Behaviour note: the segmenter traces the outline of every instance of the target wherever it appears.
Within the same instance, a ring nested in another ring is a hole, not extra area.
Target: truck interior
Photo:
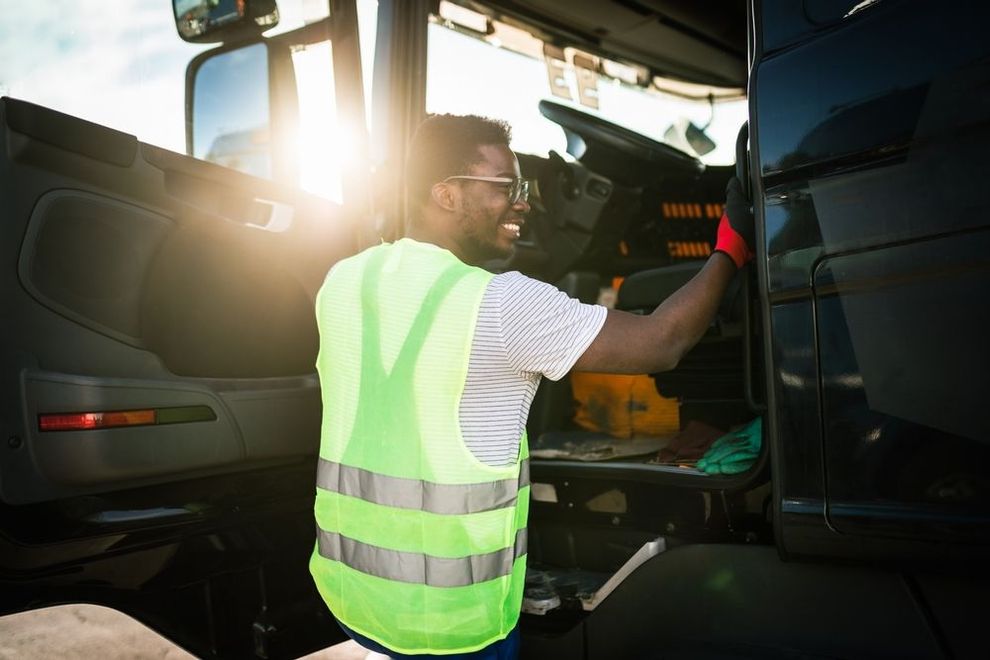
[[[140,142],[129,135],[24,102],[5,98],[1,109],[5,130],[4,178],[17,200],[16,222],[6,222],[8,260],[17,264],[18,280],[5,282],[17,319],[24,450],[2,464],[4,499],[11,504],[34,503],[135,488],[218,473],[268,469],[313,458],[319,442],[319,390],[313,367],[317,345],[311,300],[330,264],[353,251],[358,222],[340,205],[236,170],[259,173],[249,157],[222,168],[245,149],[230,139],[213,141],[206,162]],[[679,535],[723,533],[729,499],[716,495],[767,477],[755,457],[741,475],[709,475],[693,467],[708,443],[760,414],[744,382],[756,379],[748,351],[759,344],[747,311],[750,273],[743,273],[705,339],[674,372],[635,379],[598,375],[577,403],[570,377],[542,384],[528,424],[535,484],[531,552],[535,595],[564,590],[531,611],[568,610],[564,620],[583,615],[579,597],[595,592],[641,548],[676,546]],[[694,274],[709,254],[731,165],[707,166],[693,153],[604,120],[576,104],[546,99],[536,109],[565,133],[569,153],[519,154],[523,175],[534,182],[531,211],[514,257],[492,268],[523,271],[591,304],[610,292],[617,308],[647,314]],[[733,83],[739,99],[745,79],[742,15],[707,18],[684,3],[687,40],[677,52],[650,52],[650,62],[690,62],[697,84]],[[545,23],[528,23],[510,7],[477,13],[496,32],[525,25],[534,41]],[[613,423],[648,405],[637,400],[631,386],[667,408],[660,432],[631,421]],[[770,543],[765,501],[758,501],[742,536]],[[604,23],[597,3],[578,3],[566,11],[618,36],[621,27]],[[433,21],[483,43],[488,38],[438,13]],[[665,449],[689,426],[695,453]],[[103,418],[91,428],[72,424],[81,415]],[[577,519],[560,521],[561,506],[580,509]],[[646,33],[640,45],[676,43]],[[578,409],[610,407],[594,421]],[[625,400],[595,400],[616,390]],[[615,20],[640,10],[621,8]]]

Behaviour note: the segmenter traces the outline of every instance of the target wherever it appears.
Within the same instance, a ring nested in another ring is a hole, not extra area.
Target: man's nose
[[[531,207],[527,200],[521,198],[515,202],[512,207],[518,214],[524,215],[528,213],[531,209]]]

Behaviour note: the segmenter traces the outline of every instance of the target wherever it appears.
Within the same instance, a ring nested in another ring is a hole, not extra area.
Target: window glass
[[[108,4],[99,0],[46,0],[42,2],[22,2],[0,22],[0,94],[28,101],[135,135],[143,141],[179,152],[185,152],[184,96],[185,68],[190,58],[212,46],[183,43],[176,31],[170,2],[163,0],[115,0],[112,8],[113,20],[108,20]]]
[[[0,23],[0,95],[15,97],[135,135],[139,140],[185,154],[185,73],[190,59],[217,44],[192,44],[182,41],[177,34],[169,0],[114,0],[113,20],[107,20],[107,6],[104,0],[49,0],[19,3],[17,11]],[[264,71],[264,47],[259,44],[204,64],[194,95],[206,104],[203,124],[195,126],[193,154],[261,177],[273,174],[267,149],[260,148],[269,139],[267,81],[254,79],[248,86],[227,74],[234,72]],[[300,162],[300,184],[309,191],[340,200],[340,162],[349,156],[348,137],[336,134],[331,47],[328,42],[294,50],[292,59],[299,87],[300,123],[295,146]],[[266,35],[285,33],[328,16],[327,0],[279,0],[280,23]],[[366,95],[368,99],[377,12],[377,0],[358,0]]]
[[[332,64],[332,48],[328,41],[293,51],[292,59],[298,87],[299,117],[296,152],[299,158],[300,184],[304,189],[338,201],[342,200],[342,167],[351,156],[353,151],[352,137],[338,131],[335,99],[332,92],[334,80]]]
[[[356,156],[356,136],[338,127],[335,98],[332,47],[330,42],[322,42],[314,45],[293,48],[292,58],[298,93],[299,121],[294,151],[298,156],[300,178],[299,183],[303,189],[339,202],[343,199],[342,183],[344,169],[353,164]],[[362,68],[366,129],[370,129],[372,108],[371,97],[377,17],[377,0],[357,0],[358,23]]]
[[[849,17],[874,5],[879,0],[804,0],[804,12],[810,22],[820,25],[827,25]]]
[[[428,59],[426,107],[428,113],[474,114],[507,120],[513,128],[512,148],[517,151],[545,156],[549,148],[564,154],[566,142],[562,129],[539,113],[537,105],[542,98],[550,98],[546,71],[543,62],[511,51],[495,47],[484,41],[432,23],[428,31]]]
[[[193,96],[194,116],[192,151],[194,156],[260,177],[272,176],[269,103],[268,62],[266,45],[259,43],[250,46],[225,52],[204,62],[198,72]]]
[[[0,95],[15,97],[135,135],[139,140],[182,153],[185,149],[185,73],[188,62],[196,55],[217,45],[213,44],[192,44],[182,41],[176,32],[171,4],[168,0],[114,0],[112,8],[113,20],[108,20],[109,5],[103,0],[46,0],[42,2],[22,2],[0,22]],[[280,24],[267,34],[282,33],[326,16],[328,4],[325,0],[279,0]]]
[[[683,150],[691,149],[682,141],[673,141],[668,131],[675,123],[683,126],[690,122],[703,128],[716,145],[712,151],[698,157],[707,164],[728,165],[735,161],[735,138],[748,112],[741,90],[716,90],[733,98],[717,100],[712,104],[706,96],[691,98],[627,82],[619,77],[585,71],[583,81],[572,62],[586,56],[569,51],[553,88],[543,54],[543,43],[530,35],[519,36],[520,30],[496,23],[491,30],[467,29],[444,18],[435,18],[429,27],[427,111],[432,113],[477,114],[507,120],[513,128],[512,148],[517,151],[544,156],[551,149],[563,154],[567,144],[562,129],[542,116],[538,109],[539,100],[546,99],[569,105]],[[630,69],[608,62],[613,70]],[[581,97],[598,108],[577,102]],[[569,99],[555,94],[568,93]]]

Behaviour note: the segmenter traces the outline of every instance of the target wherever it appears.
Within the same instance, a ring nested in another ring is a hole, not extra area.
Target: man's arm
[[[573,370],[615,373],[650,373],[674,369],[680,360],[702,337],[714,318],[721,300],[737,270],[729,255],[719,251],[714,253],[699,273],[681,288],[668,298],[649,317],[616,310],[609,310],[605,323],[595,340],[573,366]]]
[[[698,274],[666,300],[648,317],[610,309],[603,327],[596,338],[574,365],[573,370],[615,373],[649,373],[670,370],[676,367],[680,360],[701,338],[713,320],[723,297],[737,270],[752,258],[753,218],[749,202],[743,194],[740,182],[733,176],[727,187],[726,212],[719,225],[715,251]]]

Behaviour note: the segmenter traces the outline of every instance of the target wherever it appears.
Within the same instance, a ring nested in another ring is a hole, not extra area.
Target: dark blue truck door
[[[990,307],[985,302],[990,283],[990,217],[986,212],[985,163],[990,137],[990,44],[981,33],[990,18],[990,7],[982,3],[767,1],[757,3],[755,57],[750,90],[755,175],[765,228],[767,312],[779,544],[787,554],[885,558],[979,556],[990,539],[990,419],[987,415]]]

